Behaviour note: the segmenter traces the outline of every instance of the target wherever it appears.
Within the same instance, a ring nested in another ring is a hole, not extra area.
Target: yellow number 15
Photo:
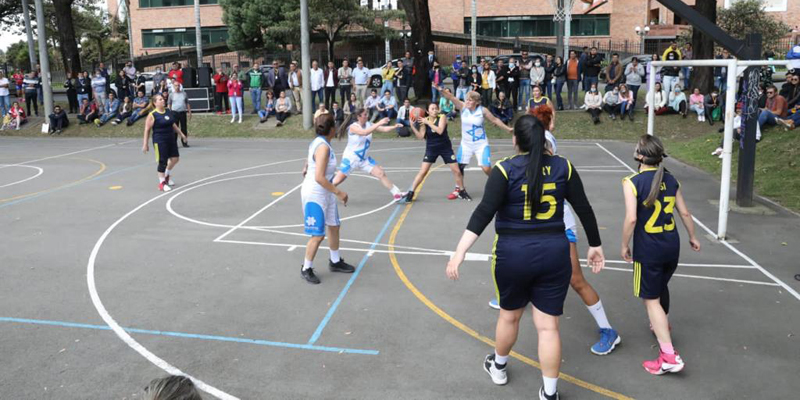
[[[652,234],[673,231],[675,227],[675,222],[673,217],[670,222],[662,226],[654,226],[662,210],[662,205],[659,200],[655,200],[653,213],[645,225],[645,232]],[[672,215],[676,200],[676,197],[672,196],[665,196],[663,201],[667,204],[663,209],[664,214],[668,215]]]
[[[547,191],[551,191],[556,190],[556,183],[544,183],[540,202],[549,204],[547,212],[541,213],[536,213],[536,220],[548,220],[555,214],[557,207],[557,201],[555,196],[543,194]],[[523,220],[531,220],[532,211],[528,199],[528,184],[522,184],[521,189],[525,194],[523,216]]]

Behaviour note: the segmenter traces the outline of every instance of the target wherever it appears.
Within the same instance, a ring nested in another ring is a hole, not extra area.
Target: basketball
[[[414,107],[411,112],[411,117],[412,121],[417,121],[421,119],[426,117],[426,112],[423,108]]]

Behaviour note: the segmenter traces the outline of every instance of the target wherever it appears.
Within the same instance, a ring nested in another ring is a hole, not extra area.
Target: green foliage
[[[778,48],[779,40],[789,33],[790,27],[783,22],[774,18],[765,12],[764,0],[739,0],[732,3],[728,9],[722,8],[718,9],[717,22],[718,26],[737,39],[744,39],[747,34],[756,33],[761,33],[763,40],[763,51],[771,50],[773,51],[780,50],[784,50]]]
[[[285,19],[282,9],[284,2],[275,0],[220,0],[220,4],[223,9],[223,21],[228,27],[228,46],[235,50],[247,50],[252,52],[258,49],[273,47],[280,42],[268,32]]]
[[[13,44],[6,50],[6,59],[9,64],[16,70],[17,69],[30,70],[30,65],[27,41],[20,41]]]

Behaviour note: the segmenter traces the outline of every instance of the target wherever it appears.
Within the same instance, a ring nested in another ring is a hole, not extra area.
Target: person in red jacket
[[[16,90],[17,96],[20,100],[24,98],[24,86],[23,88],[24,75],[21,69],[18,69],[17,71],[12,77],[16,85]]]
[[[21,125],[25,124],[27,121],[26,115],[24,110],[19,104],[19,102],[14,102],[8,114],[5,118],[6,120],[2,127],[3,130],[8,129],[12,129],[19,130]]]
[[[227,83],[228,95],[230,100],[232,115],[231,123],[234,123],[238,109],[239,117],[239,123],[242,123],[243,111],[243,103],[242,94],[243,86],[236,73],[234,71],[230,76]]]
[[[215,86],[215,102],[217,114],[221,115],[224,113],[230,113],[230,106],[227,86],[228,80],[228,76],[223,73],[221,68],[217,68],[216,73],[212,78]]]
[[[173,62],[172,67],[167,76],[171,79],[177,80],[182,86],[183,84],[183,74],[180,63],[176,62]]]

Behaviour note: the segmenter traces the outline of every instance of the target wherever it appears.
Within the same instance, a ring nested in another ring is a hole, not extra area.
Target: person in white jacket
[[[488,61],[485,60],[483,63],[483,68],[481,74],[481,102],[484,107],[490,107],[492,102],[492,95],[496,87],[496,77],[494,72],[491,68]]]
[[[585,95],[585,105],[586,111],[590,113],[592,120],[594,124],[598,124],[600,121],[599,116],[602,110],[602,105],[603,101],[602,96],[598,93],[597,85],[593,83],[590,88],[590,89]]]
[[[546,73],[544,68],[541,64],[541,60],[539,58],[535,58],[534,66],[531,69],[530,74],[531,86],[539,86],[542,90],[544,94],[544,81]]]
[[[645,109],[649,109],[650,105],[653,104],[654,106],[656,116],[657,115],[662,115],[668,111],[667,104],[667,93],[663,90],[660,82],[656,82],[654,92],[649,92],[646,97]]]

